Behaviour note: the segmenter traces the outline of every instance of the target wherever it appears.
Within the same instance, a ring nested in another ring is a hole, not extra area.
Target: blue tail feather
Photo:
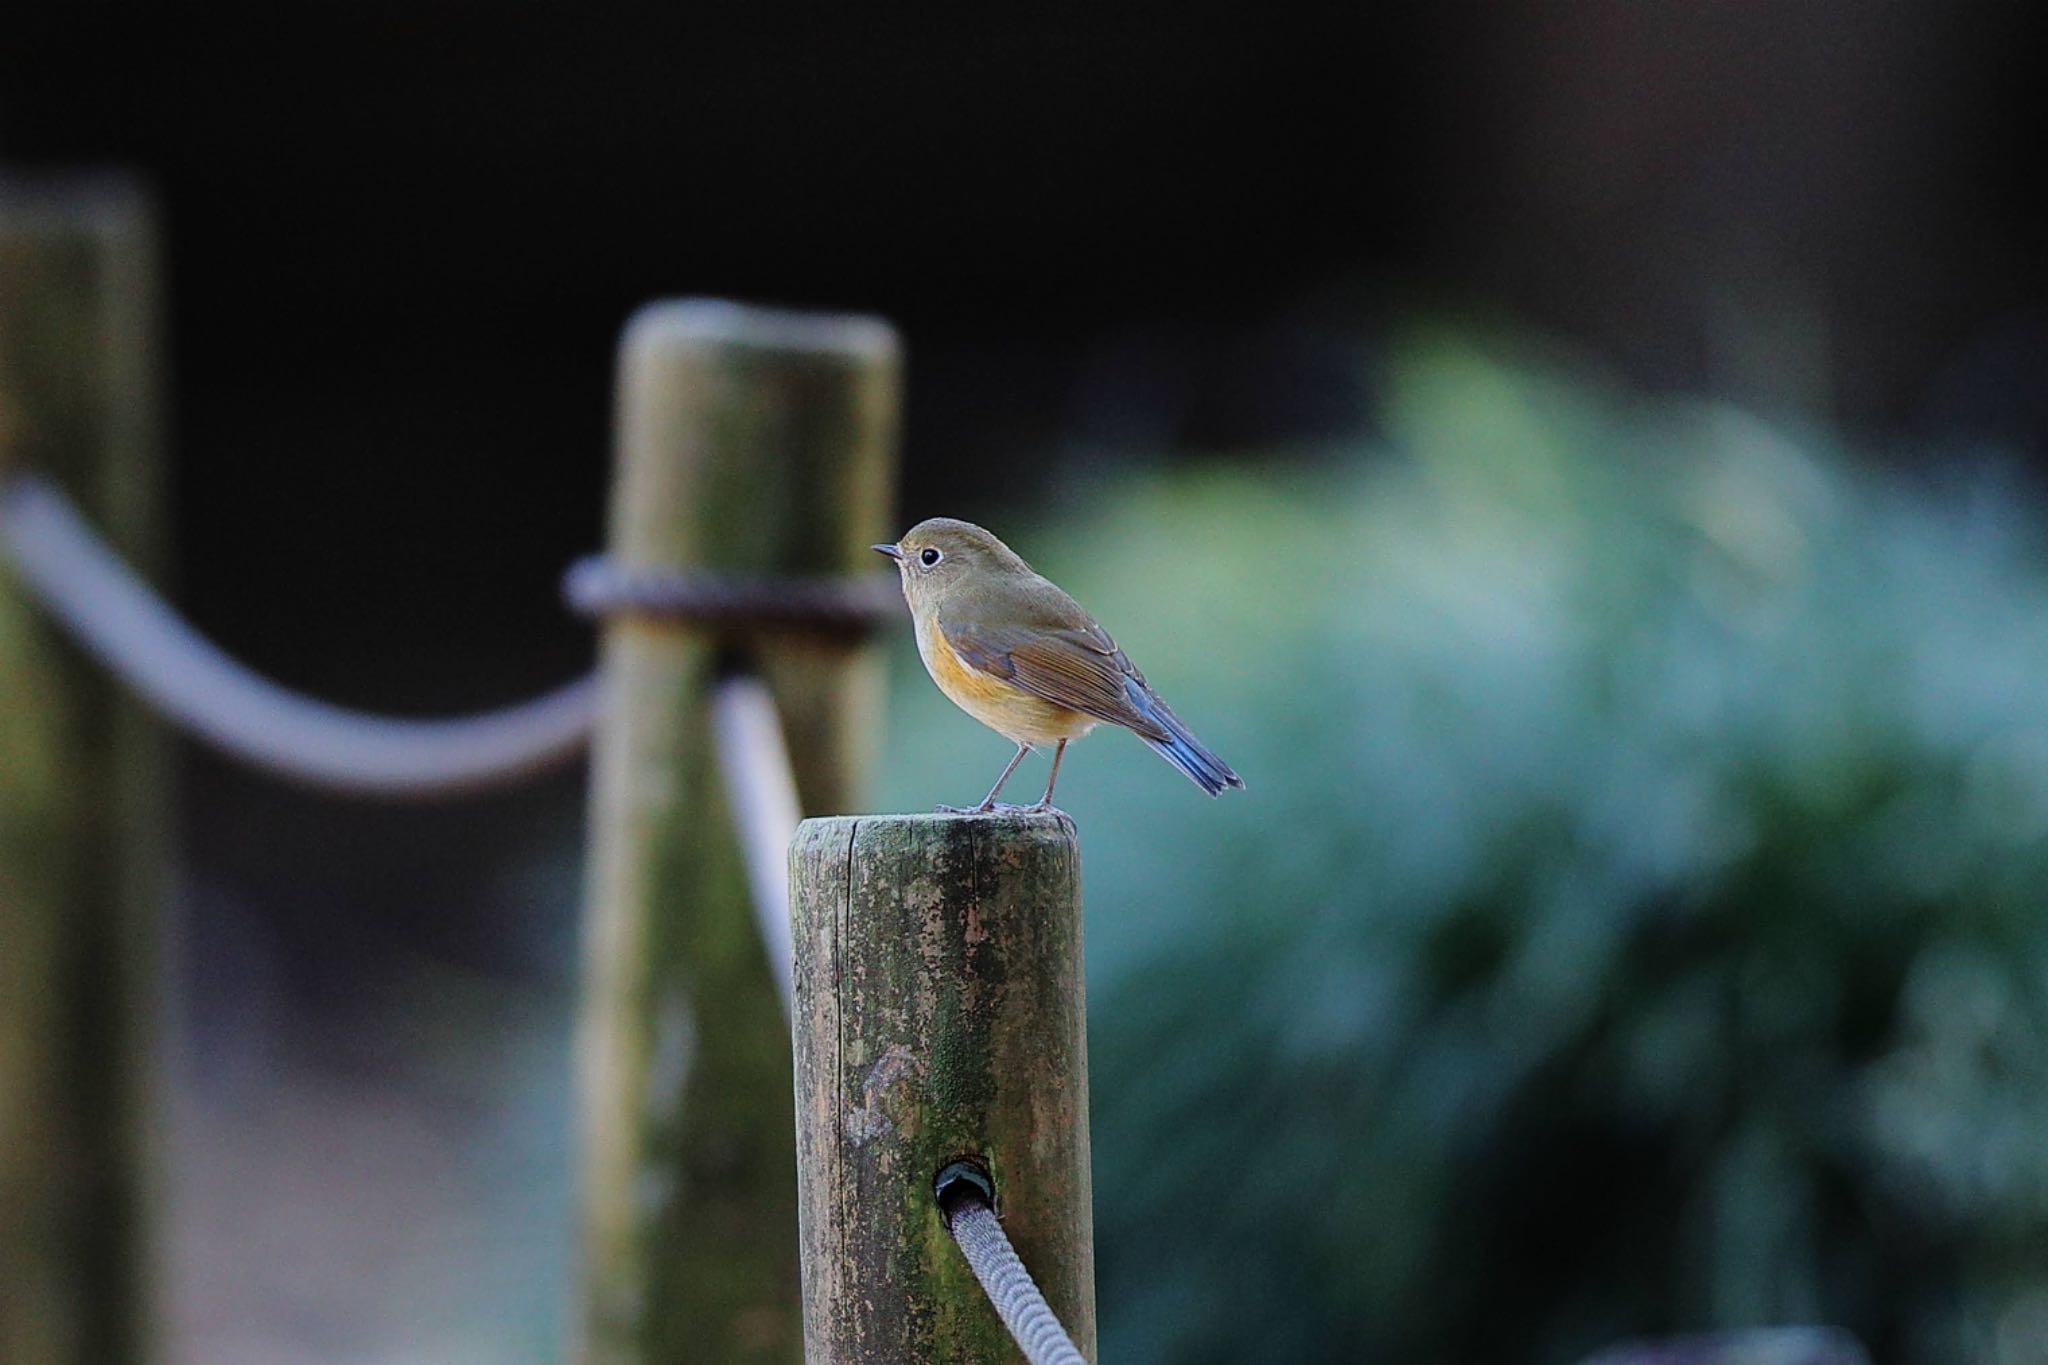
[[[1197,740],[1166,704],[1139,679],[1126,679],[1125,691],[1133,706],[1144,716],[1166,732],[1165,737],[1158,738],[1138,732],[1147,744],[1185,774],[1208,794],[1214,796],[1229,787],[1244,788],[1244,782],[1225,762]]]

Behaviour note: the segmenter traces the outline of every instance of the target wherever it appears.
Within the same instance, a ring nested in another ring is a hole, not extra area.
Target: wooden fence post
[[[1084,1355],[1094,1360],[1095,1325],[1078,842],[1072,822],[1056,814],[842,817],[805,821],[791,849],[791,880],[796,952],[795,1045],[805,1324],[808,1365],[1012,1362],[1017,1351],[943,1225],[932,1188],[940,1169],[965,1158],[992,1176],[998,1213],[1022,1260]]]
[[[153,985],[164,755],[158,728],[122,698],[118,685],[44,626],[0,562],[0,1360],[121,1365],[149,1355],[145,1109],[151,1085],[151,1035],[160,1003]],[[0,476],[29,467],[58,481],[123,553],[146,565],[157,557],[154,227],[145,196],[120,180],[0,185]]]
[[[784,1007],[758,933],[708,731],[707,704],[721,668],[751,667],[766,680],[780,710],[804,810],[841,810],[852,804],[879,721],[880,677],[874,651],[816,635],[768,632],[719,638],[699,629],[619,615],[604,630],[602,710],[593,758],[591,851],[580,1045],[585,1266],[579,1353],[585,1362],[796,1361],[801,1348],[789,1033]],[[620,567],[802,575],[872,572],[868,545],[884,537],[894,472],[898,353],[893,331],[875,319],[778,313],[707,301],[651,304],[631,321],[622,340],[610,552]]]

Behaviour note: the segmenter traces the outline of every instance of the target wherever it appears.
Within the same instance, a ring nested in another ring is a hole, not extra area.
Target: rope
[[[959,1179],[940,1190],[941,1205],[948,1228],[1000,1318],[1031,1365],[1087,1365],[1014,1250],[986,1198],[970,1179]]]
[[[744,863],[759,929],[786,1012],[792,1000],[793,951],[789,901],[789,848],[802,817],[787,748],[772,695],[758,678],[735,674],[716,685],[710,703],[710,725],[727,800]]]
[[[502,785],[568,760],[584,747],[597,710],[597,681],[586,677],[525,703],[460,718],[427,721],[395,718],[342,708],[284,689],[230,658],[181,619],[87,527],[59,490],[38,476],[19,476],[0,489],[0,553],[79,643],[169,720],[197,739],[276,775],[317,787],[395,797],[439,797]]]
[[[901,612],[894,574],[804,578],[788,577],[746,578],[699,571],[620,566],[604,556],[592,556],[574,563],[563,579],[563,596],[578,614],[595,617],[624,613],[702,624],[794,628],[858,638],[890,622]]]

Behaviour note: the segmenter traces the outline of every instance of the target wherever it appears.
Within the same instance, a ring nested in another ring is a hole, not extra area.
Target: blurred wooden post
[[[580,1357],[587,1362],[796,1361],[801,1352],[789,1029],[758,931],[708,732],[707,702],[722,667],[753,667],[768,683],[782,717],[804,810],[843,810],[853,803],[879,722],[879,670],[872,649],[792,632],[720,639],[698,629],[619,615],[604,631],[602,712],[594,756],[585,982],[580,1033],[585,1272]],[[620,566],[799,575],[874,572],[869,544],[884,538],[893,477],[899,355],[893,331],[876,319],[774,313],[704,300],[653,304],[633,318],[622,338],[610,552]]]
[[[1011,1362],[1017,1351],[942,1223],[932,1187],[941,1169],[964,1157],[991,1175],[999,1215],[1021,1258],[1083,1353],[1094,1359],[1095,1323],[1078,839],[1065,815],[839,817],[805,821],[791,849],[791,878],[796,950],[795,1050],[806,1345],[809,1365],[891,1365],[909,1361]]]
[[[0,1361],[122,1365],[148,1356],[146,1122],[154,1016],[155,882],[160,864],[162,747],[154,726],[125,702],[116,683],[47,628],[0,563]],[[157,557],[154,227],[145,196],[122,181],[0,183],[0,486],[10,470],[32,468],[57,480],[122,552],[145,566]]]

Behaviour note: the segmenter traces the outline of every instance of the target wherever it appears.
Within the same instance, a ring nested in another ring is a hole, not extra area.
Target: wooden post
[[[806,1344],[809,1365],[893,1365],[897,1362],[1012,1362],[1019,1356],[942,1222],[932,1186],[941,1169],[966,1158],[992,1177],[998,1213],[1021,1259],[1084,1354],[1094,1360],[1095,1326],[1078,840],[1065,815],[839,817],[805,821],[791,849],[796,955],[795,1053]]]
[[[789,633],[728,636],[622,615],[605,628],[601,717],[594,757],[585,983],[580,1040],[585,1267],[580,1355],[586,1362],[796,1361],[801,1347],[789,1034],[785,1010],[749,906],[747,881],[715,764],[706,708],[721,669],[746,666],[767,681],[783,722],[804,810],[836,810],[852,805],[879,722],[880,677],[874,652],[839,639]],[[623,567],[804,575],[871,572],[869,544],[887,537],[897,401],[897,344],[890,328],[871,318],[794,315],[697,300],[650,305],[632,320],[622,341],[611,555]]]
[[[49,629],[0,563],[0,1360],[123,1365],[148,1355],[145,1110],[150,1086],[150,1038],[158,1004],[153,988],[163,751],[156,727],[123,700],[118,685]],[[154,228],[145,196],[121,181],[0,184],[0,485],[10,470],[32,468],[57,480],[122,552],[147,565],[157,557]]]

